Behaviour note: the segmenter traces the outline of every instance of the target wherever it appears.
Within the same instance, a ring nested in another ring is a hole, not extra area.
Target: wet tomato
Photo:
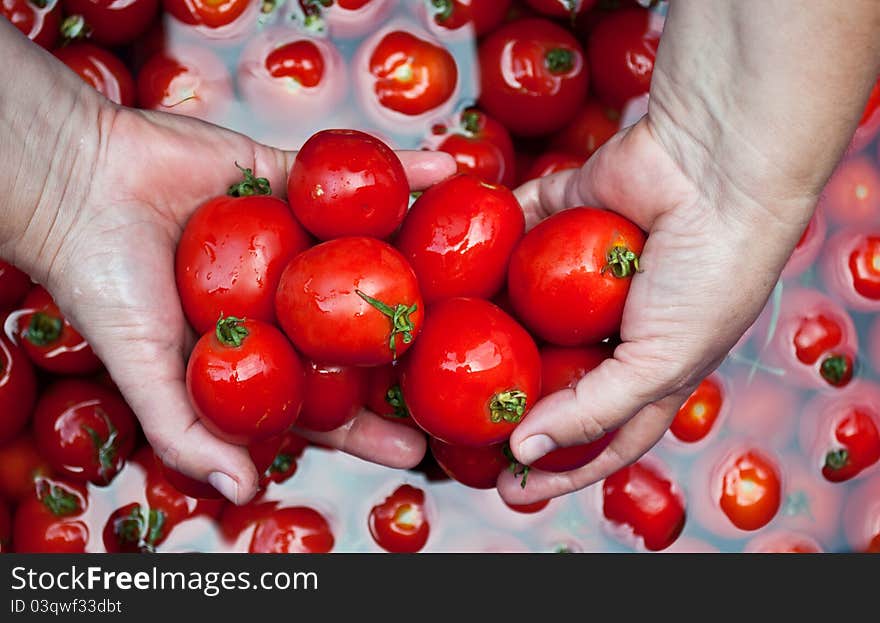
[[[588,11],[596,2],[596,0],[526,0],[526,4],[539,13],[553,17],[568,17],[573,18]]]
[[[478,37],[490,33],[502,23],[510,7],[512,0],[432,0],[423,2],[427,9],[433,23],[440,29],[448,31],[457,31],[461,29],[473,28],[473,33]]]
[[[351,366],[341,366],[322,364],[311,361],[306,364],[305,391],[302,411],[297,421],[297,426],[305,429],[322,432],[334,430],[352,420],[365,403],[367,397],[368,369]]]
[[[536,346],[530,335],[509,316],[492,304],[479,299],[453,298],[440,302],[431,308],[421,336],[403,364],[402,387],[405,400],[416,423],[432,436],[455,445],[479,446],[496,444],[506,440],[540,395],[540,357]]]
[[[776,461],[758,450],[746,448],[729,454],[725,459],[720,468],[721,489],[718,501],[721,509],[733,525],[742,530],[757,530],[770,522],[779,510],[781,498],[781,476]]]
[[[489,299],[503,288],[511,253],[523,234],[525,227],[523,212],[513,193],[503,186],[492,186],[473,176],[461,174],[431,187],[419,197],[408,214],[394,243],[409,262],[417,276],[425,302],[429,305],[444,299],[460,296],[469,296]]]
[[[871,227],[851,228],[839,232],[829,240],[823,249],[820,264],[821,274],[828,291],[854,309],[867,312],[880,312],[880,227],[876,226]]]
[[[268,195],[270,189],[266,178],[255,178],[247,168],[244,182],[231,186],[229,195],[214,198],[201,205],[190,218],[183,232],[176,252],[175,265],[177,287],[186,317],[197,333],[203,334],[212,330],[221,314],[275,323],[275,294],[283,269],[292,258],[310,246],[312,240],[291,214],[285,202]]]
[[[28,275],[10,264],[0,259],[0,313],[13,307],[20,302],[32,287],[33,285]]]
[[[35,286],[27,295],[21,305],[21,314],[16,318],[22,347],[35,365],[40,368],[56,374],[88,374],[98,371],[103,366],[88,344],[82,337],[69,323],[60,311],[49,293],[40,286]]]
[[[545,135],[561,129],[573,119],[587,92],[589,78],[585,56],[578,42],[568,31],[548,20],[540,19],[524,19],[504,25],[486,38],[479,46],[479,56],[481,83],[480,106],[515,134],[526,136]]]
[[[111,514],[104,526],[102,536],[105,549],[108,553],[126,553],[153,552],[157,546],[167,537],[168,528],[165,524],[165,514],[160,510],[147,508],[136,502],[121,506]]]
[[[92,382],[77,380],[61,380],[49,387],[40,397],[34,415],[33,429],[37,446],[56,472],[72,479],[90,482],[97,485],[108,485],[122,469],[134,446],[136,434],[136,421],[132,411],[118,394]]]
[[[29,359],[21,349],[10,341],[0,331],[0,410],[0,445],[10,442],[24,429],[32,415],[37,395],[37,385],[34,371]]]
[[[261,472],[261,486],[267,486],[270,482],[279,483],[284,482],[293,476],[297,469],[297,462],[309,444],[307,440],[288,430],[282,436],[281,444],[270,464],[267,468],[261,470],[261,464],[257,461],[252,452],[252,458],[255,462],[257,470]]]
[[[58,480],[39,478],[35,483],[35,487],[30,496],[21,501],[16,510],[13,523],[13,545],[16,552],[23,553],[85,553],[89,538],[89,529],[83,517],[88,505],[87,493],[84,486]]]
[[[326,240],[349,236],[368,236],[383,238],[390,236],[404,219],[409,199],[409,186],[403,166],[395,153],[379,139],[365,133],[352,130],[324,130],[311,137],[298,152],[288,180],[288,198],[291,210],[304,227],[320,239]]]
[[[241,16],[254,3],[250,0],[162,0],[165,11],[180,21],[186,24],[211,28],[218,28],[230,25]]]
[[[551,151],[543,154],[536,159],[520,181],[521,184],[531,180],[551,175],[562,171],[580,168],[584,163],[586,159],[583,157],[562,152]]]
[[[429,438],[429,444],[432,455],[443,470],[450,478],[469,487],[480,489],[489,489],[494,488],[499,474],[512,465],[512,456],[504,444],[475,447],[450,445],[435,438]]]
[[[811,536],[793,532],[779,531],[762,534],[756,537],[747,544],[744,551],[748,553],[802,554],[817,553],[823,553],[823,547]]]
[[[422,490],[408,485],[401,485],[381,504],[373,507],[369,516],[369,528],[374,541],[385,550],[394,553],[415,553],[423,548],[429,537],[430,527],[425,508],[425,495]]]
[[[0,498],[13,502],[22,500],[33,493],[35,479],[51,475],[51,469],[47,461],[38,451],[36,445],[30,432],[26,432],[10,442],[0,446],[0,461],[3,476],[0,480]]]
[[[189,359],[186,376],[187,386],[192,404],[204,424],[212,433],[231,443],[247,445],[278,435],[290,427],[299,415],[304,395],[304,369],[299,357],[281,332],[271,325],[258,320],[223,317],[217,322],[216,330],[205,334],[197,343]]]
[[[512,188],[516,181],[516,163],[513,143],[507,130],[498,122],[481,111],[472,108],[464,111],[457,117],[456,123],[448,127],[442,125],[435,127],[435,135],[432,140],[432,145],[440,139],[436,146],[436,150],[448,153],[456,160],[458,172],[471,174],[490,184],[502,184]]]
[[[135,100],[135,85],[131,74],[122,61],[110,52],[89,43],[73,43],[54,51],[55,56],[100,93],[115,103],[125,106],[134,106]]]
[[[695,443],[705,439],[714,428],[723,408],[724,400],[723,384],[718,376],[711,376],[704,379],[679,410],[670,427],[670,431],[678,440],[688,443]]]
[[[508,292],[518,318],[538,336],[554,344],[568,346],[591,344],[616,335],[619,329],[632,276],[641,269],[638,262],[646,237],[634,224],[613,212],[587,207],[566,209],[541,222],[520,241],[512,256],[508,274]]]
[[[384,418],[408,424],[418,428],[412,421],[403,397],[400,385],[400,365],[389,364],[369,369],[368,392],[366,407],[372,412]]]
[[[588,158],[614,135],[619,130],[620,122],[620,113],[616,110],[604,106],[596,99],[588,98],[571,122],[554,136],[551,142],[552,149],[579,156],[583,158]]]
[[[332,531],[326,519],[317,511],[307,507],[289,507],[274,510],[257,520],[248,551],[252,553],[327,553],[332,550],[334,542]]]
[[[146,31],[158,13],[159,0],[62,0],[65,14],[82,16],[90,32],[89,38],[97,43],[108,46],[117,46],[130,43]]]
[[[880,171],[872,158],[862,155],[858,155],[845,159],[840,163],[822,192],[819,204],[831,221],[843,225],[869,225],[876,222],[880,215]]]
[[[62,19],[61,0],[49,0],[45,2],[41,0],[0,0],[0,15],[6,18],[31,40],[46,49],[53,49],[58,38]]]
[[[403,355],[418,335],[422,325],[424,306],[415,274],[405,259],[396,249],[376,239],[353,237],[333,240],[316,246],[300,254],[289,263],[282,276],[276,298],[276,312],[281,325],[298,350],[314,360],[335,362],[341,365],[384,365]]]

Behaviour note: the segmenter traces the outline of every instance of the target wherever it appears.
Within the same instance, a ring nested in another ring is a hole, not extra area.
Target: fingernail
[[[208,478],[208,482],[227,499],[234,504],[238,504],[237,500],[238,496],[238,485],[236,481],[226,474],[221,472],[212,472]]]
[[[519,459],[523,464],[528,465],[534,462],[550,452],[556,449],[556,445],[549,436],[542,434],[537,434],[527,438],[519,444],[517,455]]]

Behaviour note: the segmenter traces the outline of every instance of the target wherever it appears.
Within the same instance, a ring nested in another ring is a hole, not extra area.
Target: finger
[[[457,169],[456,162],[452,156],[444,152],[423,151],[401,151],[397,153],[406,171],[411,190],[416,191],[423,190],[455,174]]]
[[[567,494],[587,487],[603,479],[639,459],[661,439],[687,396],[683,393],[677,393],[645,407],[633,418],[621,428],[609,446],[591,462],[579,469],[563,473],[553,473],[536,470],[529,470],[526,486],[522,486],[521,478],[506,470],[499,478],[497,485],[500,494],[508,503],[526,504]]]
[[[414,467],[420,463],[426,453],[426,440],[424,434],[408,426],[382,418],[362,408],[356,417],[345,425],[333,431],[325,433],[296,429],[297,433],[305,438],[318,443],[330,446],[368,461],[395,468],[407,469]]]
[[[549,216],[561,210],[586,204],[597,204],[591,193],[581,194],[579,181],[590,161],[580,169],[571,169],[530,181],[515,190],[515,195],[523,209],[526,219],[526,227],[530,229]]]

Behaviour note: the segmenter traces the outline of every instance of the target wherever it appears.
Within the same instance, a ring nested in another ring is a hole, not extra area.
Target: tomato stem
[[[558,74],[562,74],[571,71],[574,65],[574,55],[571,50],[563,48],[554,48],[546,53],[545,58],[545,62],[551,73]]]
[[[505,443],[502,448],[502,452],[509,461],[508,469],[515,477],[522,476],[520,483],[522,489],[526,487],[527,478],[531,467],[519,463],[515,456],[513,454],[508,443]]]
[[[845,467],[849,460],[849,452],[845,449],[841,448],[836,450],[829,451],[826,455],[825,460],[825,467],[831,470],[837,471]]]
[[[271,195],[271,189],[270,184],[267,178],[260,177],[256,177],[252,169],[241,167],[236,161],[235,165],[241,172],[243,176],[243,181],[230,186],[227,191],[227,195],[234,197],[245,197],[257,195]]]
[[[139,544],[144,530],[144,519],[140,505],[136,504],[127,516],[116,519],[114,523],[114,531],[120,543],[130,543]]]
[[[105,482],[109,482],[114,465],[117,453],[115,443],[118,436],[118,432],[112,424],[106,414],[103,415],[108,428],[109,434],[106,440],[103,440],[97,432],[92,428],[84,425],[83,428],[90,437],[95,448],[100,468],[99,472],[102,478]]]
[[[91,36],[92,31],[82,15],[71,15],[64,20],[61,25],[60,31],[65,43],[76,40],[85,39]]]
[[[434,15],[437,20],[441,22],[444,22],[450,18],[453,12],[454,4],[452,0],[431,0],[431,4],[435,10]]]
[[[400,385],[394,385],[388,389],[385,396],[385,400],[393,409],[393,416],[401,419],[410,417],[410,414],[404,401]]]
[[[295,458],[291,455],[283,453],[278,453],[267,471],[269,473],[276,473],[283,474],[289,471]]]
[[[225,318],[221,316],[217,323],[215,333],[218,340],[223,345],[237,348],[241,346],[244,340],[249,334],[248,329],[240,324],[245,321],[243,319],[231,316]]]
[[[852,376],[852,370],[851,363],[848,357],[844,355],[831,355],[822,361],[820,368],[820,374],[824,380],[828,382],[831,386],[839,387],[847,384]]]
[[[402,335],[402,339],[405,345],[411,343],[413,339],[412,331],[414,330],[414,324],[409,316],[418,309],[416,304],[409,306],[403,304],[399,304],[393,308],[381,301],[367,295],[359,290],[355,290],[356,294],[373,307],[386,316],[391,319],[392,329],[389,339],[389,347],[396,359],[397,355],[396,342],[395,338],[398,334]]]
[[[151,552],[155,551],[155,547],[164,537],[164,530],[166,523],[166,513],[158,509],[150,509],[149,514],[148,531],[146,541],[142,546],[143,551]]]
[[[33,344],[37,346],[45,346],[54,342],[60,338],[63,328],[63,321],[59,318],[47,314],[43,312],[35,312],[32,317],[24,337]]]
[[[629,277],[634,273],[643,272],[639,265],[639,256],[625,246],[618,245],[613,247],[608,253],[606,257],[606,265],[601,269],[600,274],[603,274],[609,270],[615,278],[625,278]]]
[[[490,418],[493,423],[499,423],[503,421],[510,423],[519,423],[525,412],[527,401],[527,394],[519,390],[513,389],[496,394],[492,399],[489,406],[490,410]]]
[[[479,111],[473,110],[467,110],[462,113],[461,121],[463,129],[470,135],[475,135],[479,133],[481,116]]]
[[[38,498],[50,511],[55,517],[62,517],[72,515],[80,511],[80,505],[79,498],[75,495],[64,490],[63,488],[44,479],[40,479],[36,484]]]

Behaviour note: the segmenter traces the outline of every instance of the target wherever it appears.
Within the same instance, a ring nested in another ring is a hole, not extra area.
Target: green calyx
[[[281,453],[277,455],[268,469],[269,473],[285,474],[290,470],[293,464],[294,457],[287,454]]]
[[[105,482],[109,482],[115,471],[115,463],[117,455],[116,441],[118,436],[118,432],[109,419],[103,412],[102,415],[108,428],[109,433],[107,439],[102,439],[100,435],[92,428],[84,425],[83,428],[90,437],[95,448],[100,468],[99,472],[102,478]]]
[[[149,516],[148,529],[145,542],[142,544],[141,549],[147,552],[155,552],[155,547],[164,537],[164,532],[167,517],[164,511],[156,509],[150,509],[148,516]]]
[[[40,492],[39,499],[54,516],[59,517],[64,517],[76,514],[81,511],[79,498],[61,487],[47,481],[43,481],[48,488]]]
[[[263,0],[261,4],[261,12],[264,16],[270,14],[275,11],[278,5],[278,0]]]
[[[388,389],[385,396],[385,400],[393,409],[392,416],[400,419],[411,417],[409,411],[404,401],[401,388],[399,385],[394,385]]]
[[[91,34],[91,28],[86,22],[84,17],[80,15],[71,15],[62,22],[60,30],[62,37],[66,42],[88,38]]]
[[[256,177],[252,169],[241,167],[236,161],[235,166],[239,169],[243,176],[243,181],[230,186],[227,191],[227,195],[234,197],[245,197],[259,195],[271,195],[271,187],[267,178],[260,177]]]
[[[48,0],[29,0],[31,4],[39,8],[46,8],[48,5]]]
[[[145,530],[145,519],[140,505],[135,505],[127,516],[116,519],[114,527],[114,531],[121,543],[140,543],[141,537]]]
[[[451,17],[454,8],[454,4],[452,0],[431,0],[431,5],[434,9],[434,15],[437,20],[441,21],[445,21]]]
[[[231,316],[225,317],[221,316],[216,325],[215,334],[219,342],[226,346],[237,348],[241,346],[249,333],[246,327],[242,325],[244,319]]]
[[[574,65],[574,53],[570,50],[563,48],[556,48],[547,52],[545,56],[545,63],[550,72],[554,74],[562,74],[567,73],[573,69]]]
[[[832,385],[837,386],[843,383],[845,379],[849,376],[850,370],[850,364],[846,357],[841,355],[832,355],[823,360],[820,367],[820,374],[822,378]]]
[[[849,460],[849,452],[845,449],[838,449],[827,452],[825,459],[825,467],[835,471],[839,470],[845,467]]]
[[[381,301],[367,295],[359,290],[355,290],[356,294],[366,302],[391,320],[392,330],[389,337],[389,347],[392,352],[395,360],[397,357],[396,336],[401,335],[404,344],[410,344],[414,338],[412,333],[415,327],[410,317],[418,308],[416,304],[409,306],[403,304],[399,304],[393,308]]]
[[[63,321],[59,318],[47,314],[43,312],[35,312],[32,317],[26,332],[25,337],[28,341],[37,346],[45,346],[58,340],[61,335],[63,328]]]
[[[527,394],[519,390],[513,389],[496,394],[492,399],[489,406],[490,412],[490,418],[493,423],[499,423],[503,422],[512,423],[519,423],[525,412],[527,401]]]
[[[639,256],[625,246],[615,246],[607,253],[605,266],[601,269],[600,274],[610,271],[613,276],[620,279],[629,277],[636,273],[643,272],[639,265]]]
[[[461,123],[464,130],[471,135],[476,135],[480,130],[480,124],[481,116],[479,112],[474,110],[465,110],[461,116]]]
[[[509,462],[508,470],[516,477],[522,476],[520,483],[521,488],[525,489],[530,467],[519,463],[513,454],[508,443],[505,443],[502,448],[502,451]]]

